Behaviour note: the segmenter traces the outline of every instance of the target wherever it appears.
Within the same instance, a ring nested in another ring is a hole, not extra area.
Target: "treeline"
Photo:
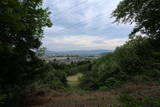
[[[107,89],[121,86],[124,82],[130,81],[147,80],[154,80],[158,81],[160,77],[160,50],[154,46],[155,42],[157,42],[146,37],[144,37],[138,36],[133,39],[130,40],[123,45],[117,48],[114,52],[110,53],[103,57],[97,60],[92,66],[91,71],[86,73],[84,77],[81,80],[81,87],[88,90],[96,90]]]
[[[73,62],[69,64],[64,63],[52,62],[52,61],[48,63],[53,67],[53,68],[58,70],[62,70],[67,74],[65,75],[70,76],[76,74],[80,72],[83,73],[89,71],[91,64],[92,66],[92,61],[86,61],[88,60],[85,61]]]

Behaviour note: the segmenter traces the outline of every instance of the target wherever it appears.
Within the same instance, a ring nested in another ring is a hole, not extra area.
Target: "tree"
[[[84,75],[81,79],[81,81],[80,86],[85,89],[94,90],[100,89],[105,87],[112,88],[119,87],[121,84],[130,80],[134,80],[137,77],[141,79],[146,80],[146,78],[154,80],[158,80],[160,76],[159,60],[159,53],[154,54],[155,52],[152,45],[150,44],[150,40],[146,37],[136,36],[136,37],[130,40],[123,45],[119,47],[116,48],[114,52],[106,54],[106,56],[104,56],[96,60],[96,61],[92,66],[91,70],[88,72],[84,73]]]
[[[130,37],[133,37],[136,33],[140,31],[142,33],[146,35],[150,38],[155,40],[160,40],[160,0],[124,0],[120,2],[120,3],[113,13],[113,17],[117,18],[116,19],[115,22],[130,23],[130,24],[135,23],[136,25],[134,29],[130,35]]]
[[[32,83],[35,78],[47,69],[44,66],[45,63],[38,58],[36,54],[36,50],[40,47],[41,43],[41,39],[43,36],[43,28],[47,26],[49,27],[52,25],[50,20],[49,17],[50,11],[49,13],[47,9],[42,8],[42,0],[0,0],[0,64],[0,93],[5,93],[9,96],[14,96],[8,93],[13,92],[14,92],[19,89],[26,87],[28,84]]]

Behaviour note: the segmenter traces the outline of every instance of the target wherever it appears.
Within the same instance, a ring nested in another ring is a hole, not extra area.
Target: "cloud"
[[[127,38],[123,38],[109,39],[97,36],[85,35],[75,35],[77,36],[72,36],[56,37],[47,37],[42,40],[45,42],[44,46],[47,46],[49,50],[69,50],[86,49],[108,49],[112,50],[116,48],[116,47],[121,45],[127,41]]]
[[[62,50],[83,49],[113,49],[117,46],[121,45],[122,44],[127,40],[128,36],[128,35],[131,31],[133,27],[134,26],[128,25],[117,25],[112,23],[115,19],[111,18],[111,14],[121,0],[62,0],[64,1],[58,0],[44,0],[44,7],[49,7],[51,12],[52,12],[51,17],[51,19],[53,23],[54,24],[52,28],[46,28],[45,31],[45,38],[43,39],[43,43],[48,49],[53,50]]]
[[[63,31],[61,30],[66,30],[66,28],[59,26],[54,26],[50,28],[45,28],[45,31],[49,33],[58,32]]]

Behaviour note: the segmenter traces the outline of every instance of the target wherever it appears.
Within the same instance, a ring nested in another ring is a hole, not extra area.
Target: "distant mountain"
[[[78,50],[64,51],[52,51],[46,50],[45,53],[47,55],[97,55],[104,54],[110,52],[112,52],[112,50],[106,50],[100,49],[98,50]]]

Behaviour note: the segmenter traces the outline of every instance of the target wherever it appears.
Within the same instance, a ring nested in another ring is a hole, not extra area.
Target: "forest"
[[[110,52],[99,58],[92,61],[82,61],[69,64],[62,63],[58,63],[51,61],[48,62],[40,58],[43,54],[42,43],[42,39],[44,35],[44,28],[54,26],[50,19],[50,11],[47,7],[45,10],[42,6],[44,0],[0,0],[0,78],[0,107],[160,107],[160,46],[160,0],[122,0],[114,11],[113,11],[111,16],[115,19],[114,24],[129,23],[135,26],[128,36],[129,40],[124,44],[118,47],[112,52]]]

